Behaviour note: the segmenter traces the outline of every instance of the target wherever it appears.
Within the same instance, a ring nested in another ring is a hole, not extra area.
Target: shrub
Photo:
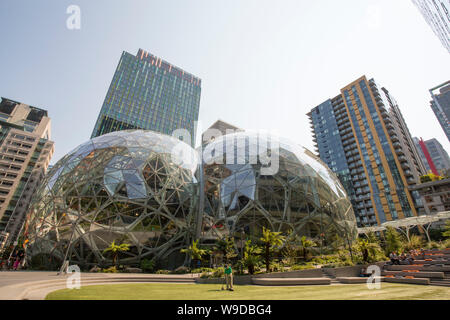
[[[337,268],[350,266],[354,266],[355,264],[353,262],[349,261],[341,261],[343,262],[339,262],[323,265],[322,268]]]
[[[192,268],[191,273],[211,273],[215,270],[211,268],[201,267],[203,268],[199,268],[193,269]]]
[[[295,271],[311,269],[315,269],[315,266],[312,264],[306,264],[304,265],[296,265],[292,266],[290,270]]]
[[[186,274],[190,272],[190,269],[188,267],[184,266],[181,266],[179,267],[172,272],[174,274]]]
[[[143,259],[140,263],[140,268],[145,272],[146,272],[150,273],[154,271],[155,267],[156,264],[154,260],[147,259]]]
[[[270,268],[271,272],[284,272],[285,270],[284,266],[282,266],[284,265],[278,262],[274,261],[272,263],[271,261]]]
[[[438,242],[432,241],[430,242],[428,242],[426,246],[428,250],[429,249],[440,249],[442,247]]]
[[[444,250],[446,248],[450,248],[450,239],[448,239],[444,241],[443,244]]]
[[[200,278],[205,279],[212,278],[212,275],[208,272],[203,272],[202,274],[201,272]]]
[[[321,265],[336,263],[341,261],[341,259],[336,255],[331,255],[327,256],[319,257],[314,257],[311,261],[312,264]]]
[[[102,269],[102,272],[105,273],[119,273],[118,269],[114,266],[104,269]]]
[[[212,274],[212,277],[216,278],[220,278],[224,276],[224,268],[217,268],[216,270],[215,268]]]
[[[413,250],[416,249],[420,249],[423,245],[423,238],[417,235],[411,235],[410,238],[409,242],[408,242],[404,245],[404,249],[407,251]]]
[[[170,274],[170,271],[168,270],[159,270],[155,273],[158,274]]]

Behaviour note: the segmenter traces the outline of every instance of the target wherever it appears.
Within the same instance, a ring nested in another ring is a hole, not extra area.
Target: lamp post
[[[244,237],[245,239],[245,233],[243,229],[241,229],[241,259],[245,258],[244,257],[244,252],[245,242]]]
[[[323,255],[323,245],[324,239],[323,222],[323,216],[325,213],[325,208],[328,212],[330,210],[331,206],[332,205],[328,202],[327,202],[324,207],[321,214],[321,224],[320,222],[321,228],[320,238],[321,240],[321,247],[320,252],[322,258]]]

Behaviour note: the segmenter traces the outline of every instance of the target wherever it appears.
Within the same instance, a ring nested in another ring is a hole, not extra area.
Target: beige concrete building
[[[410,186],[410,191],[416,191],[420,194],[421,198],[421,202],[418,206],[418,211],[420,215],[431,215],[442,212],[446,211],[450,211],[450,179],[445,179],[443,180],[423,183],[412,186]]]
[[[49,163],[54,151],[54,143],[50,141],[51,133],[51,121],[46,111],[8,99],[2,98],[0,104],[0,248],[3,248],[17,240],[20,231],[23,225],[32,196],[46,173]]]
[[[221,120],[218,120],[208,128],[202,135],[202,143],[203,145],[211,143],[213,141],[221,136],[231,133],[241,132],[246,131],[240,128]]]
[[[396,101],[386,88],[382,88],[388,106],[387,109],[392,122],[387,121],[386,124],[387,129],[397,156],[400,160],[401,166],[407,181],[408,185],[413,185],[420,182],[420,177],[426,173],[425,167],[416,148],[412,136]]]

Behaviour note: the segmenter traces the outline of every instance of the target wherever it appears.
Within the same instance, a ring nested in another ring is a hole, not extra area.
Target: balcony
[[[394,134],[391,134],[391,140],[394,142],[399,142],[399,139],[396,133],[392,133]]]

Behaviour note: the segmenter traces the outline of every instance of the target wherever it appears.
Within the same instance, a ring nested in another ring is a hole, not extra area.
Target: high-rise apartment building
[[[415,199],[419,198],[418,194],[411,195],[407,186],[417,183],[420,177],[425,171],[413,142],[412,138],[395,100],[385,88],[380,88],[373,79],[369,80],[364,76],[344,87],[339,95],[326,101],[313,109],[308,115],[311,122],[316,150],[320,157],[338,176],[352,201],[357,221],[360,226],[369,226],[417,215],[415,208]]]
[[[32,196],[45,174],[54,151],[54,143],[50,141],[51,131],[51,121],[48,116],[47,111],[8,99],[2,98],[0,104],[0,236],[0,247],[13,243],[17,238],[23,224]]]
[[[413,2],[418,8],[429,25],[433,31],[440,40],[444,47],[450,52],[450,0],[413,0]]]
[[[430,103],[432,109],[436,116],[448,139],[450,142],[450,81],[448,81],[432,89],[429,90],[433,100]]]
[[[127,52],[123,52],[94,128],[91,138],[115,131],[130,129],[139,129],[150,130],[170,135],[177,129],[184,129],[188,131],[191,137],[191,141],[185,141],[194,145],[195,139],[196,121],[198,120],[201,90],[201,80],[181,69],[139,48],[137,55],[133,55]]]

